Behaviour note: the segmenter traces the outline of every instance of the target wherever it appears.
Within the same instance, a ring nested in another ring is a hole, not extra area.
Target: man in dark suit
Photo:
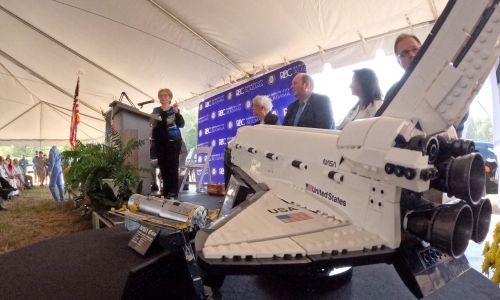
[[[318,128],[330,129],[335,128],[330,100],[327,96],[313,93],[314,85],[312,77],[304,73],[299,73],[293,78],[291,87],[294,95],[297,99],[288,106],[283,125],[286,126],[292,126]]]
[[[403,85],[405,83],[407,74],[406,73],[411,72],[413,62],[422,45],[419,39],[415,35],[403,33],[396,38],[394,45],[394,50],[397,60],[401,67],[405,70],[405,75],[397,82],[391,86],[389,90],[388,90],[384,99],[384,104],[380,107],[375,116],[381,116],[382,114],[392,101]],[[461,138],[465,123],[469,115],[468,110],[459,124],[456,128],[457,136]]]

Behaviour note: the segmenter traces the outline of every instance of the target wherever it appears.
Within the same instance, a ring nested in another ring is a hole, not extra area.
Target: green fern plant
[[[67,172],[65,172],[65,185],[67,190],[79,190],[83,197],[90,196],[94,206],[99,206],[103,208],[118,206],[131,195],[132,189],[136,187],[140,180],[139,169],[128,162],[126,160],[133,151],[144,145],[144,141],[135,139],[130,139],[124,146],[118,132],[113,129],[109,144],[84,144],[79,141],[77,143],[76,149],[62,152],[62,156],[64,160],[69,162],[69,167]],[[115,199],[111,199],[113,194],[103,190],[102,180],[106,178],[114,179],[114,183],[118,188],[118,195]]]

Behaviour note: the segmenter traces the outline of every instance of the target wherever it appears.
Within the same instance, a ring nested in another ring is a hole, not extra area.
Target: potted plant
[[[81,193],[76,202],[77,206],[86,206],[82,213],[86,214],[93,210],[107,210],[112,207],[120,207],[124,201],[127,201],[133,191],[140,193],[142,189],[142,183],[140,180],[139,169],[128,162],[127,159],[133,151],[144,145],[144,141],[134,139],[130,139],[126,144],[122,143],[121,137],[117,131],[113,130],[108,144],[91,144],[93,143],[83,144],[79,140],[75,149],[62,152],[63,160],[69,163],[69,167],[65,170],[65,186],[67,190],[76,190]],[[117,195],[113,191],[113,187],[106,183],[102,183],[102,179],[112,179],[117,190]]]

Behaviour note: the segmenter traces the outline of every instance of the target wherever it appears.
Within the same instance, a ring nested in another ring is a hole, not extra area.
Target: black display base
[[[282,299],[378,299],[390,300],[416,299],[399,277],[393,266],[385,264],[375,264],[366,266],[354,267],[351,280],[324,284],[319,284],[313,281],[305,281],[301,282],[279,275],[226,276],[224,282],[217,295],[219,299],[257,299],[261,300]],[[478,272],[471,269],[442,288],[424,298],[431,300],[466,299],[483,300],[500,299],[500,289]]]

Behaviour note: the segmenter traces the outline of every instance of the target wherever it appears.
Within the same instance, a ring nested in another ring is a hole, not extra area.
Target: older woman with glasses
[[[267,96],[262,96],[260,95],[253,98],[253,114],[258,117],[259,120],[252,125],[264,124],[273,125],[280,125],[278,116],[272,113],[272,100]]]
[[[157,114],[162,119],[154,125],[152,135],[155,149],[162,178],[163,188],[162,195],[167,198],[177,198],[179,187],[178,169],[179,165],[179,158],[182,142],[182,138],[180,128],[184,127],[185,122],[176,103],[172,103],[173,93],[169,88],[159,89],[158,96],[161,106],[154,108],[152,114]]]

